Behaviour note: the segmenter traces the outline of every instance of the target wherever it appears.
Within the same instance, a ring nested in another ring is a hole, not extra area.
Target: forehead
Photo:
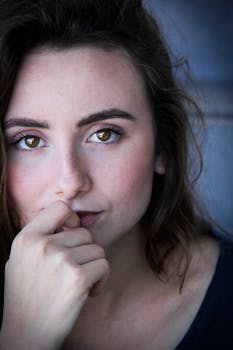
[[[138,85],[142,86],[144,85],[142,77],[135,65],[132,59],[126,51],[122,49],[108,49],[92,46],[83,46],[67,49],[56,49],[45,47],[34,51],[25,57],[19,73],[19,78],[28,78],[33,75],[39,78],[45,75],[61,77],[67,76],[70,79],[69,73],[75,74],[75,72],[80,79],[87,75],[91,75],[95,78],[102,78],[101,81],[114,79],[116,82],[125,83],[132,86]]]
[[[41,108],[43,102],[43,108],[52,108],[54,104],[67,107],[68,104],[78,106],[81,114],[92,113],[99,109],[108,108],[122,108],[127,109],[132,108],[134,113],[138,110],[145,109],[149,112],[149,105],[146,94],[142,77],[140,73],[129,56],[125,51],[118,49],[106,50],[98,47],[90,46],[77,47],[79,48],[65,49],[41,48],[33,52],[26,56],[20,69],[16,82],[11,102],[11,107],[17,106],[25,110],[25,100],[29,108],[32,100],[37,98],[37,108]]]

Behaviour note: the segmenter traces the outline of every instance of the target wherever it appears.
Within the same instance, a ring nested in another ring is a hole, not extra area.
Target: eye
[[[99,130],[91,135],[88,139],[88,142],[95,143],[113,143],[118,141],[122,134],[123,133],[119,130],[118,130],[111,128],[104,128],[100,130]]]
[[[34,135],[29,135],[21,136],[19,135],[20,138],[14,142],[17,148],[21,150],[29,150],[41,148],[46,146],[46,145],[45,141],[38,136]]]

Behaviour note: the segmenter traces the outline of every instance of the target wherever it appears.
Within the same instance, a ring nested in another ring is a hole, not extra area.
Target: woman
[[[146,11],[140,1],[85,1],[73,0],[11,1],[0,1],[0,70],[2,135],[1,140],[1,211],[2,287],[4,291],[2,324],[0,341],[1,349],[102,349],[204,349],[233,344],[230,332],[233,317],[232,302],[228,307],[228,317],[220,308],[222,301],[229,303],[232,290],[232,272],[227,268],[233,260],[232,245],[220,242],[209,225],[198,213],[192,194],[192,184],[187,173],[188,155],[188,143],[192,141],[192,133],[186,108],[191,102],[175,81],[172,71],[172,65],[156,22]],[[219,292],[219,283],[225,288]]]

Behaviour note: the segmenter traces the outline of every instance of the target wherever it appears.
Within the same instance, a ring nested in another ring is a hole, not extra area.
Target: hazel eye
[[[26,136],[24,139],[25,145],[30,148],[34,148],[38,146],[40,142],[40,138],[37,136]]]
[[[117,142],[121,135],[121,132],[117,130],[114,130],[110,128],[106,128],[99,130],[93,134],[88,138],[88,142],[95,143],[105,143],[107,144]]]
[[[111,138],[112,132],[111,130],[102,130],[98,132],[97,131],[96,135],[99,140],[105,142],[109,140]]]
[[[16,139],[14,143],[16,148],[20,150],[27,151],[29,151],[35,149],[35,150],[41,148],[46,147],[46,143],[41,137],[34,135],[18,135],[18,139]]]

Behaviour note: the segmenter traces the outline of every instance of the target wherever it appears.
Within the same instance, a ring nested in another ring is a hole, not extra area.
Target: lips
[[[80,226],[83,227],[88,227],[95,223],[99,218],[102,212],[101,211],[99,212],[84,211],[81,211],[77,212],[78,217],[79,215],[80,221]]]

